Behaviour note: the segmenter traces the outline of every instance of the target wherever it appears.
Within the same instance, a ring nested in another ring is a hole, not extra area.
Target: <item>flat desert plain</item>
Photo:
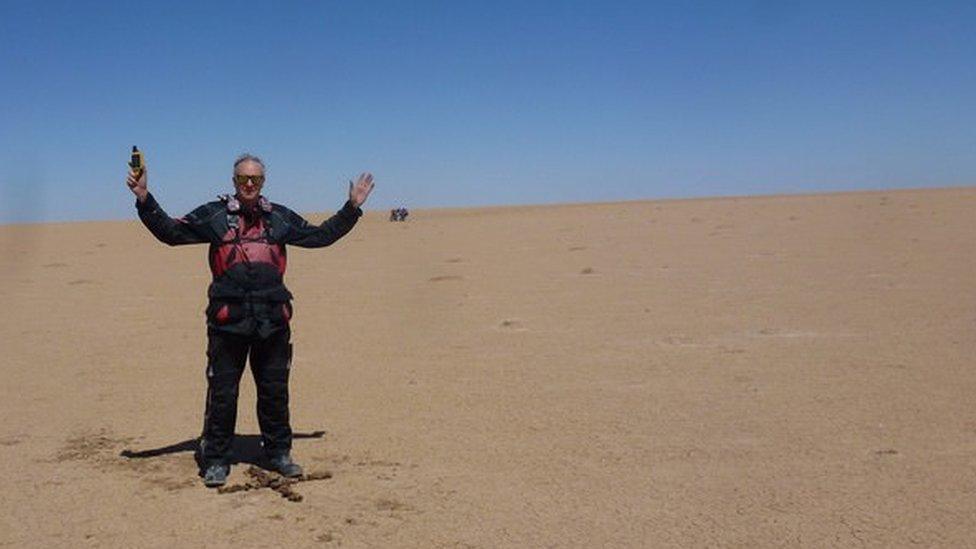
[[[976,187],[810,195],[414,211],[407,223],[389,223],[382,212],[369,212],[345,239],[325,250],[290,249],[288,283],[296,296],[293,326],[292,413],[295,457],[310,471],[331,472],[333,478],[294,485],[304,500],[291,502],[269,489],[223,494],[202,487],[191,449],[201,428],[205,391],[205,291],[209,280],[205,246],[171,248],[156,242],[138,221],[0,226],[2,326],[0,545],[16,547],[318,547],[343,547],[974,546],[976,537]],[[233,484],[247,481],[246,468],[259,454],[253,381],[247,373],[242,384]]]

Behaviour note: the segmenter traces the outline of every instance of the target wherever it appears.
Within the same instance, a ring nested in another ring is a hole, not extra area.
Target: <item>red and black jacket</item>
[[[245,210],[234,197],[226,195],[195,209],[184,217],[176,219],[169,217],[150,193],[144,202],[136,202],[137,211],[142,222],[158,240],[171,246],[209,242],[209,263],[213,278],[208,291],[207,321],[210,328],[240,334],[255,334],[264,337],[287,326],[292,314],[291,295],[283,281],[287,260],[286,245],[313,248],[329,246],[351,230],[362,214],[361,210],[348,202],[333,216],[316,227],[287,207],[269,202],[262,196],[252,210]]]

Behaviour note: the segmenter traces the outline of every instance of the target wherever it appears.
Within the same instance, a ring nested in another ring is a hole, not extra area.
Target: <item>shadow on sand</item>
[[[261,436],[253,434],[235,436],[230,464],[246,463],[263,468],[266,464],[264,453],[261,444]],[[136,451],[129,449],[125,449],[118,455],[130,459],[146,459],[184,452],[192,452],[199,468],[203,469],[199,447],[199,438],[192,438],[173,444],[157,448]],[[324,437],[325,431],[320,430],[309,433],[293,433],[293,440],[314,438],[319,439]]]

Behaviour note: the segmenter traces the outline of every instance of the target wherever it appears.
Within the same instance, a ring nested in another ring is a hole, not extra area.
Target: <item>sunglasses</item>
[[[233,178],[236,185],[244,185],[250,180],[256,185],[263,185],[266,176],[262,175],[251,176],[245,175],[235,174]]]

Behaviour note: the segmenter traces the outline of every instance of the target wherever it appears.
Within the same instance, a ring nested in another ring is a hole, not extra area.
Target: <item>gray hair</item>
[[[256,163],[261,166],[262,170],[266,170],[265,166],[262,160],[258,157],[249,153],[244,153],[236,158],[233,167],[236,174],[236,169],[241,163],[250,161]]]

